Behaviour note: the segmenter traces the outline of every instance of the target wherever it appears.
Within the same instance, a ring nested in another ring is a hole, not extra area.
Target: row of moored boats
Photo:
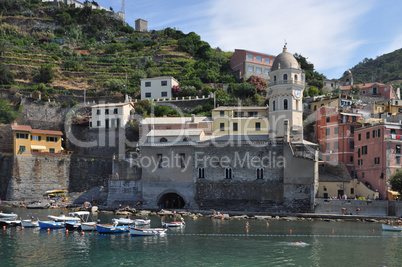
[[[90,212],[86,211],[71,212],[68,217],[64,215],[58,216],[48,215],[49,220],[44,221],[36,219],[32,217],[26,220],[17,220],[18,215],[13,213],[0,213],[0,226],[20,226],[25,228],[36,227],[43,229],[55,229],[64,228],[70,231],[97,231],[98,233],[105,234],[130,232],[131,235],[147,236],[162,235],[166,234],[167,228],[172,227],[182,227],[186,224],[183,219],[179,221],[167,222],[162,221],[162,228],[148,228],[145,226],[150,225],[151,221],[150,219],[138,219],[124,218],[112,219],[112,223],[108,224],[100,224],[99,220],[97,221],[90,221]]]

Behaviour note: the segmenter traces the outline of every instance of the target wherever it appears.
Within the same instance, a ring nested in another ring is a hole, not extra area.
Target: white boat
[[[80,221],[81,219],[77,217],[68,216],[62,215],[58,216],[48,215],[47,217],[52,220],[56,222],[60,222],[73,221]]]
[[[183,227],[185,224],[185,222],[183,218],[182,217],[180,221],[166,222],[162,221],[162,227],[166,228],[171,227]]]
[[[120,218],[116,219],[112,219],[112,221],[114,224],[121,225],[129,225],[134,224],[134,220],[133,220],[129,218]]]
[[[130,227],[130,235],[135,236],[157,236],[157,235],[161,236],[166,234],[167,229],[161,228],[140,228]]]
[[[97,230],[96,226],[97,222],[82,222],[81,225],[81,230],[84,231],[95,231]]]
[[[71,217],[75,217],[80,219],[81,220],[77,221],[66,223],[66,228],[70,230],[74,230],[91,231],[95,231],[97,222],[93,222],[89,221],[91,214],[89,211],[76,211],[78,212],[73,212],[69,213],[70,218]]]
[[[139,226],[144,225],[148,225],[152,222],[151,221],[150,219],[134,219],[134,225]]]
[[[33,217],[30,218],[32,219],[22,220],[21,221],[21,227],[27,228],[32,227],[39,227],[39,223],[38,220],[37,220]]]
[[[397,231],[401,232],[402,230],[402,226],[397,226],[385,224],[382,224],[382,230],[385,231]]]
[[[17,218],[18,216],[17,214],[11,213],[6,213],[0,212],[0,219],[5,220],[13,220]]]

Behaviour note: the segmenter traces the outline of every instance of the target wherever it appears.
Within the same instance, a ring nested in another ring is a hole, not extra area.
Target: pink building
[[[352,85],[347,85],[342,87],[343,94],[344,93],[349,94],[352,88],[352,86],[358,86],[360,89],[360,95],[365,96],[382,96],[387,98],[388,99],[399,99],[399,89],[395,92],[392,86],[393,85],[387,85],[379,83],[362,83],[364,84]]]
[[[386,122],[385,124],[369,126],[358,129],[355,132],[355,146],[354,157],[355,173],[359,181],[363,182],[373,189],[378,190],[381,199],[385,199],[388,194],[387,190],[390,190],[388,183],[389,179],[396,169],[402,168],[401,161],[402,131],[400,123],[392,123]]]
[[[361,114],[343,112],[339,112],[337,107],[321,107],[316,113],[316,137],[320,146],[321,154],[321,159],[325,162],[333,164],[336,164],[340,162],[344,163],[349,171],[353,171],[354,157],[354,131],[361,126],[359,122],[361,118]]]
[[[246,50],[236,49],[231,58],[230,66],[237,80],[241,80],[242,79],[246,80],[251,76],[257,76],[269,80],[269,76],[268,74],[276,57],[272,55],[265,54]]]

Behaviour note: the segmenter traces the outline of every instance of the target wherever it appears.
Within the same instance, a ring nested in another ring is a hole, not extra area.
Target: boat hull
[[[97,222],[89,222],[85,223],[81,223],[81,230],[84,231],[95,231],[97,230],[96,223]]]
[[[17,220],[0,220],[0,226],[4,226],[8,227],[13,226],[13,227],[15,226],[19,226],[21,225],[21,221]]]
[[[39,225],[38,221],[26,220],[22,220],[21,223],[21,227],[27,228],[32,227],[39,227]]]
[[[41,229],[45,229],[49,228],[51,229],[64,228],[66,223],[62,222],[46,221],[39,221],[38,224],[39,222],[39,226]]]
[[[5,220],[12,220],[17,219],[18,215],[13,213],[0,213],[0,219]]]
[[[151,221],[150,219],[146,220],[142,219],[135,219],[134,221],[134,225],[139,226],[144,225],[148,225],[152,222]]]
[[[81,223],[77,222],[66,222],[65,224],[65,228],[70,231],[77,231],[81,230]]]
[[[402,226],[396,226],[384,224],[382,224],[382,230],[385,231],[392,231],[401,232],[402,230]]]
[[[130,227],[130,235],[135,236],[161,236],[166,234],[167,229],[159,228],[151,228],[145,229],[141,228],[136,228]]]
[[[107,234],[122,233],[130,231],[128,226],[110,226],[96,225],[96,230],[97,228],[98,233]]]

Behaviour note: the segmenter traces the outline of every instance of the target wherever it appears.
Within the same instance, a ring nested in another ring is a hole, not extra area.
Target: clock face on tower
[[[301,96],[301,91],[299,90],[295,90],[295,97],[300,98]]]

